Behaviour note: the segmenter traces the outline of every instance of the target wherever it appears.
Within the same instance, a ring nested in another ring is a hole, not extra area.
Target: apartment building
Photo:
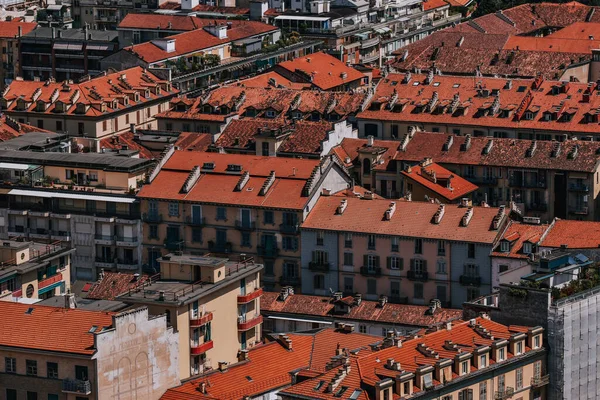
[[[175,151],[172,147],[164,155],[150,177],[150,183],[145,185],[137,196],[141,203],[143,226],[143,259],[151,270],[159,271],[158,258],[172,250],[183,250],[196,254],[247,254],[265,266],[262,282],[267,290],[290,285],[300,289],[300,225],[312,210],[323,189],[334,192],[345,189],[351,180],[344,170],[331,158],[317,160],[199,152]]]
[[[112,31],[94,30],[86,28],[80,29],[71,29],[41,26],[22,36],[19,41],[19,51],[21,63],[18,75],[28,80],[45,80],[53,78],[59,81],[68,80],[78,80],[88,75],[100,75],[103,71],[100,65],[100,60],[118,50],[118,36],[116,32]]]
[[[330,297],[296,294],[289,288],[282,288],[281,293],[271,292],[265,292],[261,299],[261,313],[264,317],[263,326],[263,333],[286,333],[301,332],[319,329],[352,325],[358,332],[372,335],[386,337],[388,331],[393,331],[400,336],[409,335],[423,329],[445,326],[449,322],[462,318],[462,310],[442,308],[436,300],[426,306],[404,305],[389,303],[386,296],[381,296],[378,301],[363,300],[360,294],[343,297],[342,292],[336,292]]]
[[[398,189],[404,188],[404,171],[428,158],[479,187],[471,196],[475,203],[485,202],[493,206],[508,205],[513,201],[522,215],[541,218],[542,221],[549,222],[555,217],[566,219],[596,220],[600,218],[598,196],[600,189],[598,182],[599,164],[596,157],[600,150],[600,143],[580,140],[552,141],[507,139],[475,137],[470,134],[463,135],[420,132],[412,130],[399,141],[389,140],[379,141],[375,139],[370,147],[369,140],[346,139],[332,151],[351,170],[357,182],[382,196],[393,197],[406,195]]]
[[[66,243],[76,250],[72,255],[72,265],[73,279],[95,280],[100,269],[141,272],[141,246],[142,236],[139,206],[134,194],[154,163],[150,160],[129,157],[113,153],[100,155],[2,150],[0,154],[0,169],[4,178],[0,204],[0,214],[4,222],[0,235],[3,239],[14,238],[51,243],[57,241]]]
[[[83,310],[69,307],[72,296],[66,296],[65,307],[51,307],[0,301],[0,312],[6,319],[0,328],[1,359],[0,368],[0,396],[7,400],[36,399],[63,399],[72,400],[79,399],[102,400],[117,397],[125,399],[141,398],[157,400],[169,388],[180,383],[177,366],[178,358],[177,346],[179,337],[166,323],[164,316],[149,317],[146,307],[119,313]]]
[[[600,243],[597,238],[600,237],[600,223],[588,221],[570,221],[557,219],[552,221],[547,231],[539,243],[539,249],[549,251],[559,249],[567,249],[571,251],[584,254],[587,257],[595,261],[600,261]]]
[[[107,136],[129,131],[132,127],[156,128],[154,115],[167,109],[170,101],[178,92],[168,81],[162,80],[152,73],[138,66],[115,73],[106,74],[77,83],[66,81],[59,83],[52,80],[45,81],[30,81],[16,80],[4,89],[0,102],[3,112],[21,123],[28,123],[39,128],[81,137],[85,147],[93,147],[92,143],[87,143],[83,138],[97,139]]]
[[[546,399],[546,351],[542,346],[543,327],[505,326],[484,318],[449,323],[444,329],[402,340],[393,338],[393,345],[386,346],[381,342],[371,345],[371,349],[344,351],[328,365],[323,373],[305,380],[298,380],[296,384],[277,393],[284,400],[313,398],[326,399],[345,398],[386,400],[394,398],[417,399],[496,399],[523,398]]]
[[[189,16],[165,14],[130,13],[126,15],[117,26],[117,30],[119,34],[119,43],[121,47],[125,47],[150,41],[201,28],[205,25],[211,23],[211,19],[204,19],[193,16]]]
[[[33,22],[23,22],[11,19],[10,21],[0,21],[0,46],[2,49],[2,68],[0,68],[0,84],[2,88],[16,78],[19,74],[20,68],[19,45],[19,38],[23,35],[27,34],[37,27],[37,23]]]
[[[11,301],[19,298],[36,299],[46,299],[64,293],[70,289],[71,275],[71,256],[75,251],[66,244],[58,242],[45,244],[39,243],[8,240],[3,240],[0,249],[0,263],[2,267],[0,271],[0,300]]]
[[[70,4],[50,4],[43,8],[38,9],[36,15],[36,20],[39,25],[45,27],[52,27],[66,29],[72,29],[73,21]]]
[[[179,335],[178,361],[174,366],[183,380],[236,361],[239,353],[261,343],[261,326],[263,318],[260,314],[260,299],[262,292],[260,285],[260,276],[264,265],[254,263],[251,257],[241,258],[237,261],[210,256],[196,256],[189,253],[176,252],[164,255],[156,260],[160,265],[160,274],[152,277],[118,296],[118,300],[131,304],[147,306],[150,313],[157,315],[166,315],[166,321]]]
[[[505,208],[473,207],[466,201],[461,205],[397,200],[374,199],[372,193],[368,192],[361,197],[343,198],[335,196],[321,196],[301,228],[302,268],[303,293],[325,295],[331,290],[348,294],[359,293],[367,300],[377,300],[382,294],[391,301],[423,305],[436,298],[445,306],[459,307],[463,302],[492,291],[491,281],[492,277],[490,254],[508,219]]]

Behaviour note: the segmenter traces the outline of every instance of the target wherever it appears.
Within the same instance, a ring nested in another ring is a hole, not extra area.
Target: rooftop
[[[443,167],[435,163],[421,163],[421,164],[410,167],[402,171],[402,174],[414,182],[432,191],[438,195],[440,201],[454,201],[460,199],[478,189],[478,187],[465,179],[455,174]],[[423,199],[413,199],[416,200],[425,200]]]
[[[558,248],[564,245],[569,249],[598,249],[600,246],[600,222],[585,221],[567,220],[556,219],[551,225],[547,233],[544,237],[540,244],[541,247],[549,247]]]
[[[525,259],[529,258],[529,254],[526,254],[523,250],[523,245],[526,241],[536,246],[540,241],[550,225],[546,224],[533,224],[519,223],[515,221],[510,221],[508,226],[494,250],[491,254],[492,257],[512,258]],[[501,242],[504,240],[509,242],[509,251],[505,252],[501,251]]]
[[[88,29],[87,33],[92,36],[90,40],[89,35],[86,39],[86,33],[84,29],[67,29],[44,27],[40,26],[23,36],[28,39],[36,38],[37,39],[41,38],[52,39],[59,42],[62,41],[93,41],[116,42],[118,39],[118,31]],[[53,39],[53,34],[55,34],[55,39]]]
[[[35,242],[26,242],[10,240],[1,240],[0,245],[2,250],[9,249],[12,251],[2,253],[4,256],[11,257],[0,261],[0,277],[5,278],[14,275],[22,274],[36,270],[50,262],[50,261],[74,252],[76,250],[70,248],[67,243],[59,242],[46,244]],[[17,259],[17,251],[22,251],[27,250],[23,259]],[[63,269],[64,265],[58,268]]]
[[[16,136],[8,139],[0,143],[0,148],[6,150],[17,150],[21,151],[32,150],[42,150],[48,147],[52,147],[63,144],[66,147],[70,147],[70,142],[71,138],[67,135],[53,133],[44,131],[40,132],[32,130],[31,132],[24,133],[20,133]]]
[[[0,301],[0,314],[5,317],[4,321],[0,326],[0,345],[9,348],[23,348],[46,351],[77,354],[89,356],[95,354],[94,341],[94,331],[98,332],[112,327],[114,313],[73,309],[60,308]]]
[[[42,129],[26,124],[17,122],[16,120],[4,114],[0,118],[0,140],[4,142],[20,136],[27,133],[33,133],[42,132],[51,134],[51,133]]]
[[[129,13],[122,19],[117,28],[119,30],[125,29],[148,30],[155,30],[178,31],[183,32],[198,29],[213,22],[213,19],[204,19],[192,16],[158,14],[148,13]]]
[[[126,132],[121,134],[103,138],[99,143],[101,153],[106,150],[114,151],[125,150],[137,152],[140,158],[149,159],[155,159],[154,154],[148,149],[135,140],[135,134],[132,132]]]
[[[256,75],[256,76],[244,79],[236,83],[237,85],[249,88],[271,88],[292,89],[303,90],[311,87],[311,83],[300,83],[291,81],[275,71],[269,71],[264,73]]]
[[[75,297],[76,308],[82,310],[90,311],[119,312],[129,307],[130,306],[120,301],[106,300],[101,300],[77,297]],[[65,307],[66,297],[65,295],[60,295],[58,296],[54,296],[36,303],[35,304],[40,306],[59,307]]]
[[[117,272],[102,271],[100,274],[100,278],[89,288],[86,297],[87,299],[100,300],[107,300],[112,301],[118,296],[125,293],[149,280],[151,278],[146,275],[132,274]]]
[[[25,22],[14,20],[9,21],[0,21],[0,38],[7,38],[12,39],[17,37],[19,32],[19,27],[21,27],[21,34],[26,35],[37,27],[37,23],[33,22]]]

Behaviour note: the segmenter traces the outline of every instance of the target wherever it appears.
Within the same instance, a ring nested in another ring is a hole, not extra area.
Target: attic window
[[[90,333],[94,333],[97,329],[97,326],[92,326],[89,330],[88,332]]]
[[[532,244],[528,242],[525,242],[523,245],[523,253],[526,254],[531,254],[532,252]]]
[[[533,120],[534,116],[534,113],[529,111],[528,110],[525,114],[525,120]]]
[[[395,86],[399,83],[396,81],[392,81],[391,84],[391,86]]]
[[[527,87],[525,86],[520,86],[517,88],[517,92],[525,92],[525,91]]]
[[[249,382],[253,382],[253,380],[250,376],[246,376],[246,378]]]
[[[325,382],[324,380],[320,380],[314,388],[315,392],[316,391],[320,390],[322,386],[323,386]]]
[[[276,116],[276,112],[272,110],[267,110],[265,114],[266,116],[266,117],[270,118],[274,118]]]
[[[415,81],[414,83],[413,81],[413,86],[418,86],[419,84],[419,82]]]
[[[343,386],[333,395],[336,397],[340,397],[347,391],[348,387],[347,386]]]
[[[33,313],[34,309],[35,308],[31,308],[31,307],[27,309],[25,313],[26,314],[31,315]]]
[[[357,400],[362,392],[361,390],[357,389],[355,389],[349,398],[349,400]]]
[[[458,83],[456,83],[451,87],[455,88],[459,88],[460,86],[460,84]]]
[[[505,241],[501,241],[500,248],[501,246],[501,252],[509,252],[510,250],[510,245],[508,241],[504,240]]]
[[[440,84],[440,82],[434,82],[433,85],[435,87],[439,86]]]

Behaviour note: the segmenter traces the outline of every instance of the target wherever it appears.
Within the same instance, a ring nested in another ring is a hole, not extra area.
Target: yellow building
[[[263,266],[255,263],[249,258],[233,261],[223,258],[196,256],[178,252],[165,255],[157,260],[160,264],[161,276],[155,276],[123,294],[117,298],[127,303],[147,306],[151,314],[166,315],[167,324],[171,324],[179,334],[179,374],[182,379],[197,375],[238,360],[239,352],[246,350],[261,342],[261,332],[262,318],[260,314],[260,299],[262,292],[260,285],[260,276]]]

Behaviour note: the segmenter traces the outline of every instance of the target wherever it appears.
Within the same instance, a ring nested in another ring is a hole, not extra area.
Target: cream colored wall
[[[68,184],[72,182],[66,178],[66,171],[70,169],[74,171],[74,173],[81,172],[89,175],[94,171],[98,177],[98,182],[91,182],[91,186],[104,185],[108,188],[114,188],[126,190],[131,186],[136,187],[137,183],[137,180],[143,177],[143,173],[131,174],[123,172],[106,171],[93,169],[81,168],[68,168],[60,166],[44,166],[44,174],[53,178],[58,178],[61,183]]]

